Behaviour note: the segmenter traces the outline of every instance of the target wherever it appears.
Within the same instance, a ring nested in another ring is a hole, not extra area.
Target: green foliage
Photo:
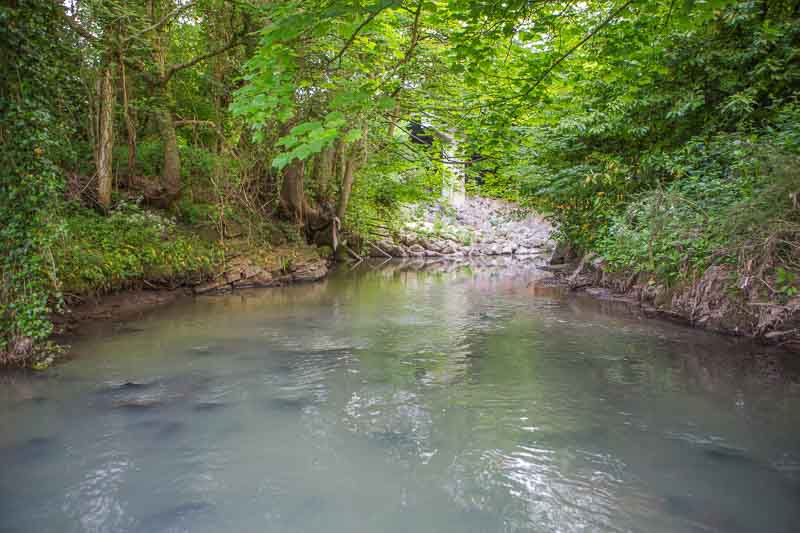
[[[235,175],[240,171],[238,161],[233,158],[220,155],[201,145],[196,145],[185,142],[179,142],[179,151],[181,162],[181,174],[182,182],[189,186],[195,186],[202,187],[207,186],[217,170],[221,168],[228,174]],[[144,176],[159,176],[162,171],[164,146],[159,138],[149,138],[141,141],[137,144],[136,156],[137,174]],[[127,167],[128,155],[128,146],[116,146],[114,153],[115,164],[120,174],[129,176],[130,172]]]
[[[776,270],[776,288],[777,292],[787,297],[791,297],[797,295],[799,290],[797,284],[798,278],[797,274],[787,270],[783,267],[778,267]]]
[[[383,226],[392,230],[403,221],[399,211],[403,205],[424,202],[439,197],[442,185],[442,175],[435,170],[436,165],[405,161],[401,163],[392,160],[376,159],[373,163],[360,172],[358,178],[358,186],[354,188],[347,212],[347,226],[354,233],[368,237],[375,233],[376,226]]]
[[[209,271],[217,258],[215,248],[159,215],[123,201],[104,216],[91,211],[99,108],[97,82],[101,70],[112,73],[115,102],[131,101],[113,108],[115,200],[141,195],[157,206],[167,183],[158,183],[173,137],[163,117],[175,117],[180,175],[181,202],[170,211],[196,231],[242,236],[250,242],[301,242],[305,236],[324,233],[298,224],[324,224],[349,193],[344,230],[369,238],[403,224],[403,204],[421,204],[437,196],[463,163],[469,192],[512,200],[552,217],[562,238],[603,255],[614,268],[649,272],[669,282],[698,274],[711,263],[729,263],[785,299],[796,292],[799,259],[797,170],[800,151],[800,22],[795,4],[764,0],[687,2],[594,0],[590,2],[338,0],[278,0],[267,2],[171,2],[106,2],[95,0],[73,3],[16,0],[0,8],[0,247],[3,285],[0,294],[0,351],[8,352],[23,339],[43,340],[49,333],[48,311],[59,304],[62,292],[105,291],[149,279],[180,277]],[[127,142],[137,140],[136,180],[127,180]],[[85,206],[64,208],[62,189]],[[408,133],[421,125],[428,143]],[[289,215],[290,222],[270,222],[273,214]]]
[[[2,256],[2,291],[0,301],[0,328],[3,334],[0,344],[1,352],[13,338],[43,339],[52,331],[47,315],[53,289],[51,263],[53,246],[51,233],[52,221],[49,211],[60,182],[60,172],[45,154],[56,147],[47,127],[48,117],[44,112],[24,110],[7,105],[3,120],[3,134],[8,136],[0,155],[0,246],[4,252]],[[34,135],[26,129],[33,124],[40,127]]]
[[[144,280],[173,282],[209,274],[221,258],[221,251],[211,243],[178,228],[175,222],[157,213],[141,209],[134,204],[121,203],[107,216],[78,208],[66,212],[58,233],[58,245],[54,249],[54,262],[64,293],[81,294],[109,291],[136,285]]]
[[[31,353],[19,353],[27,339],[40,340],[49,336],[52,327],[47,317],[53,303],[58,305],[59,299],[53,266],[52,208],[62,183],[62,166],[72,159],[69,143],[62,142],[71,133],[63,114],[77,107],[68,88],[72,82],[70,71],[75,56],[63,49],[72,50],[71,45],[61,32],[54,16],[54,7],[46,2],[22,1],[0,7],[0,138],[2,145],[0,152],[0,363],[9,352],[11,359],[29,357]],[[62,109],[52,109],[54,102],[60,102]]]
[[[697,275],[712,263],[733,263],[745,270],[748,263],[776,260],[787,269],[798,269],[797,261],[785,249],[797,244],[789,230],[796,227],[796,210],[789,199],[797,187],[795,168],[798,162],[797,98],[800,94],[800,70],[791,58],[800,53],[800,26],[795,11],[762,2],[740,2],[715,10],[702,7],[670,19],[671,9],[659,3],[633,11],[627,19],[615,22],[583,49],[547,85],[534,114],[513,131],[517,146],[506,160],[505,171],[513,173],[522,197],[556,221],[561,238],[603,255],[612,267],[651,272],[666,282]],[[792,243],[776,247],[775,239]]]

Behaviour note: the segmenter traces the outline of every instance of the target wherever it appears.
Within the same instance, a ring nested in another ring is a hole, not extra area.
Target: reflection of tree
[[[355,500],[380,505],[407,524],[406,507],[488,525],[483,530],[610,530],[616,527],[653,531],[671,529],[663,520],[677,509],[702,525],[718,523],[668,492],[704,489],[710,495],[717,481],[733,479],[733,472],[758,481],[779,499],[781,487],[773,485],[770,448],[759,442],[766,435],[775,439],[774,449],[792,449],[794,434],[776,435],[776,428],[792,426],[800,395],[787,359],[776,355],[746,357],[740,343],[637,318],[623,310],[526,285],[528,271],[491,263],[435,269],[428,263],[406,261],[373,270],[338,271],[325,283],[204,298],[161,310],[139,324],[147,332],[88,342],[83,349],[127,354],[110,360],[121,381],[144,381],[152,373],[187,376],[187,365],[216,380],[198,389],[171,380],[165,390],[188,389],[181,397],[186,406],[227,391],[232,421],[244,427],[248,439],[225,441],[227,424],[192,426],[192,443],[212,442],[197,464],[185,465],[195,493],[214,493],[225,478],[247,495],[268,489],[276,514],[303,516],[308,505],[294,497],[313,494],[337,510]],[[109,439],[100,446],[108,454],[88,460],[65,505],[88,520],[123,527],[122,483],[133,484],[128,463],[140,455],[127,441]],[[714,442],[709,435],[725,435],[729,445],[755,451],[735,469],[709,473],[703,452]],[[45,387],[23,377],[6,380],[6,400],[28,404]],[[62,368],[99,379],[102,365],[79,364]],[[254,468],[274,483],[263,488]],[[720,495],[714,494],[704,503],[719,505]],[[228,443],[237,455],[228,466]]]
[[[368,347],[357,352],[359,367],[369,377],[349,401],[345,417],[354,433],[379,435],[393,447],[404,449],[443,474],[438,484],[465,510],[486,512],[502,518],[509,529],[611,529],[618,523],[646,524],[664,520],[669,495],[648,492],[638,480],[640,476],[659,486],[646,454],[641,454],[639,437],[651,424],[682,425],[685,414],[702,408],[703,399],[674,395],[682,390],[715,391],[697,378],[729,365],[730,357],[721,358],[731,347],[704,333],[687,332],[656,322],[632,321],[626,311],[562,298],[558,291],[519,291],[520,282],[494,277],[492,271],[428,273],[407,269],[372,273],[360,278],[357,299],[368,302],[353,322],[358,337],[370,339]],[[717,381],[725,384],[721,396],[729,400],[742,385],[730,373],[718,375]],[[657,435],[651,445],[661,449],[671,463],[681,454]],[[397,402],[407,402],[408,411],[397,410]],[[763,380],[755,387],[762,395],[766,389]],[[353,423],[354,412],[368,419]],[[749,369],[742,374],[752,380]],[[375,407],[374,418],[366,414]]]

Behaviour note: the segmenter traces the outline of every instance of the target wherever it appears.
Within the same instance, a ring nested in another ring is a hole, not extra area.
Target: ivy
[[[67,144],[62,141],[71,133],[62,113],[70,110],[53,110],[53,102],[70,102],[74,96],[68,88],[71,82],[70,63],[75,57],[63,51],[67,46],[50,2],[22,1],[0,7],[0,49],[3,63],[0,81],[0,135],[3,145],[0,155],[0,248],[3,252],[0,256],[0,358],[21,359],[28,357],[35,342],[46,338],[52,330],[48,315],[54,305],[59,306],[60,296],[53,256],[56,223],[52,211],[63,183],[62,165],[72,158]]]

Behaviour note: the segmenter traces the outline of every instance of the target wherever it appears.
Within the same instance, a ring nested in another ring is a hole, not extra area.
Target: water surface
[[[121,326],[104,325],[73,341],[76,358],[44,373],[0,376],[0,532],[428,532],[716,531],[791,532],[800,524],[800,387],[796,358],[736,340],[639,317],[617,306],[527,285],[538,274],[528,266],[427,269],[396,263],[341,270],[323,283],[183,301]]]

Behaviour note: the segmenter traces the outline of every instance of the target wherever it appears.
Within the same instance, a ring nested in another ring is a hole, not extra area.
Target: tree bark
[[[316,157],[314,171],[314,175],[318,196],[319,204],[330,203],[330,183],[335,171],[335,147],[330,147],[325,149]]]
[[[136,129],[133,118],[130,111],[129,95],[127,78],[125,69],[125,65],[120,52],[118,64],[120,69],[121,85],[121,89],[123,104],[123,115],[127,131],[128,153],[128,164],[127,168],[128,174],[128,180],[132,176],[136,174],[136,156],[137,148]]]
[[[351,192],[355,177],[355,172],[361,165],[365,165],[367,161],[367,140],[368,130],[366,126],[362,129],[362,135],[360,139],[354,147],[349,155],[342,146],[343,168],[343,173],[336,215],[340,223],[344,222]]]
[[[354,179],[356,167],[356,161],[355,157],[347,157],[344,167],[344,174],[341,186],[337,209],[337,217],[340,221],[344,220]]]
[[[283,212],[288,218],[298,225],[303,226],[305,221],[304,213],[306,204],[304,190],[304,164],[302,160],[298,159],[294,159],[284,170],[280,196],[280,201]]]
[[[101,77],[98,83],[99,102],[98,111],[98,140],[96,154],[97,192],[97,203],[105,210],[109,210],[111,203],[111,192],[113,180],[112,168],[114,104],[114,94],[112,80],[111,66],[107,65],[101,72]]]
[[[181,163],[178,149],[177,136],[171,111],[167,107],[162,107],[156,110],[160,134],[163,145],[163,150],[162,185],[166,194],[164,200],[168,206],[172,206],[178,201],[181,191]]]
[[[171,109],[168,87],[166,50],[168,43],[168,37],[160,27],[153,32],[151,43],[152,43],[154,61],[158,68],[159,76],[154,86],[156,97],[156,108],[155,113],[162,142],[163,158],[161,185],[165,193],[163,200],[166,207],[170,207],[176,203],[179,198],[181,190],[180,158],[174,121]],[[151,19],[155,24],[159,8],[164,9],[175,8],[172,0],[168,0],[166,8],[159,0],[148,0],[148,10]]]

